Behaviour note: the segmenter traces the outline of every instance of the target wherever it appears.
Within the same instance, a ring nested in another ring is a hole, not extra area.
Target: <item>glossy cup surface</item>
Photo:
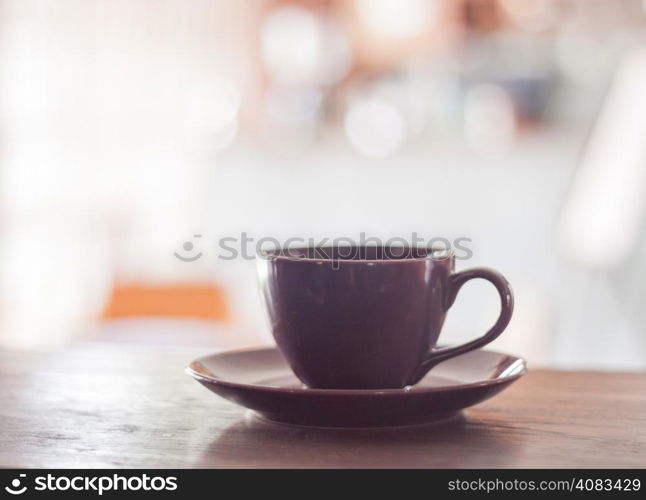
[[[295,374],[310,388],[402,388],[436,344],[446,316],[446,299],[447,281],[454,268],[454,256],[433,254],[428,249],[414,249],[370,247],[354,247],[350,249],[339,248],[293,249],[266,256],[260,263],[260,283],[275,340]]]

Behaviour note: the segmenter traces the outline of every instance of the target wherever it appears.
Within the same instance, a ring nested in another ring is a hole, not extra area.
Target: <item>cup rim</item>
[[[376,245],[326,245],[318,247],[309,246],[297,247],[279,248],[260,252],[261,257],[268,260],[284,260],[304,262],[332,262],[355,263],[398,263],[416,261],[423,261],[430,260],[435,261],[452,260],[455,254],[453,248],[445,248],[437,249],[438,253],[442,252],[442,256],[434,255],[436,249],[419,246],[415,247],[399,245],[392,245],[387,248],[401,248],[407,251],[425,251],[429,253],[421,257],[413,256],[406,256],[391,258],[379,258],[375,259],[363,258],[359,258],[329,257],[325,255],[317,257],[313,257],[291,254],[288,252],[305,252],[313,250],[322,250],[344,248],[353,248],[357,249],[374,248],[380,248]]]

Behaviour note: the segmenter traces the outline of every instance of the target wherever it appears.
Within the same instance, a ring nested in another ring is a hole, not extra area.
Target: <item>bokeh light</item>
[[[439,0],[358,0],[357,5],[360,21],[367,32],[374,37],[395,39],[414,38],[425,34],[429,27],[436,22],[440,4]]]
[[[261,33],[261,56],[263,65],[269,76],[275,83],[287,85],[312,84],[332,84],[342,79],[349,71],[352,60],[350,45],[338,22],[333,19],[306,8],[293,5],[275,8],[268,14],[263,23]]]
[[[515,132],[515,116],[513,102],[507,92],[501,87],[491,84],[480,84],[469,89],[465,97],[464,110],[464,132],[466,141],[471,148],[480,153],[487,155],[498,155],[503,154],[509,150],[513,144]]]
[[[349,141],[356,150],[366,156],[378,158],[391,155],[401,147],[405,138],[405,122],[402,112],[393,104],[384,99],[374,98],[359,99],[350,104],[344,123],[347,137]]]
[[[192,86],[186,98],[185,113],[185,139],[190,149],[211,152],[215,152],[223,150],[235,139],[239,125],[239,115],[241,100],[241,91],[234,81],[226,77],[217,77]]]

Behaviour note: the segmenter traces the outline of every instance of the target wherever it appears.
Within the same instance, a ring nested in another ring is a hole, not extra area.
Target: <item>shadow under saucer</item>
[[[208,447],[194,466],[208,468],[436,468],[505,467],[516,452],[521,453],[523,446],[514,427],[505,422],[472,418],[462,415],[447,421],[415,426],[350,429],[338,428],[318,428],[280,424],[263,420],[248,411],[244,417],[223,431]]]

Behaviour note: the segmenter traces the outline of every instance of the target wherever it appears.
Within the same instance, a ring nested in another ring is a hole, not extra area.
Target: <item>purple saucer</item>
[[[457,416],[461,410],[490,398],[518,380],[526,371],[526,363],[522,358],[482,349],[469,352],[446,361],[436,367],[415,386],[399,389],[370,390],[312,389],[305,387],[292,373],[281,353],[275,348],[258,349],[219,353],[194,360],[186,369],[187,373],[213,392],[241,406],[251,409],[264,419],[287,424],[327,427],[379,427],[423,424],[447,419]]]

